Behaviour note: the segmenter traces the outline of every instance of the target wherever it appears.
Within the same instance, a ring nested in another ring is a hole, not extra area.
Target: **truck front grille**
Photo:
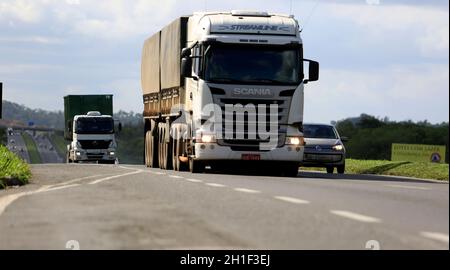
[[[218,144],[224,146],[230,146],[233,151],[269,151],[260,149],[261,144],[269,142],[268,138],[262,138],[258,133],[258,129],[262,123],[258,123],[258,105],[265,105],[265,132],[271,131],[275,133],[269,135],[278,139],[277,143],[275,147],[280,147],[284,145],[286,133],[286,127],[288,120],[288,115],[291,103],[292,96],[283,94],[286,90],[285,89],[273,90],[274,96],[269,98],[267,97],[239,97],[231,96],[230,91],[217,91],[218,87],[212,92],[214,103],[221,107],[222,113],[222,139],[218,140]],[[238,104],[243,106],[245,111],[246,105],[252,105],[256,112],[251,113],[245,112],[243,116],[239,120],[235,112],[229,119],[232,119],[232,123],[226,123],[226,104],[234,106]],[[276,132],[270,129],[271,122],[270,107],[273,104],[278,106],[276,118],[278,122]]]
[[[79,140],[79,142],[81,145],[83,149],[107,149],[112,141],[113,140]]]

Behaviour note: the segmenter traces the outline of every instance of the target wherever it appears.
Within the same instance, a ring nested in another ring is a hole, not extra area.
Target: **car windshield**
[[[312,138],[333,139],[337,139],[337,135],[333,127],[332,126],[324,125],[304,125],[303,133],[305,138]]]
[[[301,66],[299,59],[299,49],[291,48],[259,47],[238,47],[220,46],[216,45],[208,48],[206,53],[205,70],[205,80],[210,82],[223,83],[262,84],[269,85],[273,84],[288,85],[295,85],[300,83]]]
[[[86,117],[82,118],[78,118],[76,124],[76,133],[79,134],[109,134],[114,132],[114,122],[112,118],[104,117]]]

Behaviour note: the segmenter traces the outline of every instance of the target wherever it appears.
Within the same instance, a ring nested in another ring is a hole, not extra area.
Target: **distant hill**
[[[26,106],[3,100],[3,119],[17,122],[18,121],[27,124],[31,121],[38,126],[43,126],[51,128],[60,129],[64,129],[64,117],[62,111],[48,111],[40,109],[31,109]]]
[[[41,126],[45,127],[58,129],[62,130],[64,127],[64,116],[63,111],[50,111],[39,109],[31,109],[23,105],[8,101],[4,100],[3,103],[3,120],[6,122],[22,123],[23,125],[27,125],[31,121],[37,126]],[[123,125],[129,125],[133,126],[138,125],[142,122],[142,114],[138,113],[130,112],[120,111],[114,114],[114,118],[119,120]]]

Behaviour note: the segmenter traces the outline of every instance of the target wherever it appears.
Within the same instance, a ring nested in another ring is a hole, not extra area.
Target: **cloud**
[[[7,0],[0,3],[0,22],[2,19],[17,20],[27,23],[35,23],[41,20],[42,10],[39,1],[15,0],[17,1]]]
[[[0,42],[11,43],[33,43],[49,45],[58,44],[63,44],[64,40],[60,38],[49,37],[43,36],[38,36],[18,37],[6,37],[2,36],[4,37],[0,37]]]
[[[328,12],[340,19],[346,21],[350,21],[360,27],[365,33],[364,37],[357,37],[367,39],[368,43],[372,41],[396,42],[401,45],[408,46],[404,41],[405,38],[412,40],[413,44],[420,52],[424,56],[441,58],[444,56],[448,57],[449,43],[449,23],[448,18],[449,14],[448,10],[409,5],[377,5],[331,4],[327,6]],[[395,44],[390,45],[395,47]]]
[[[448,78],[449,66],[442,64],[423,64],[414,66],[396,66],[388,67],[382,70],[375,69],[371,71],[362,70],[326,69],[321,69],[321,78],[319,82],[308,84],[305,90],[305,122],[317,121],[326,122],[333,120],[338,120],[351,116],[357,116],[362,113],[368,113],[380,117],[388,116],[393,120],[406,120],[410,119],[419,120],[427,120],[434,122],[448,121],[449,77]]]

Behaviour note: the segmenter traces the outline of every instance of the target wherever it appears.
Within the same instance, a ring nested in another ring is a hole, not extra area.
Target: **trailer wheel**
[[[174,139],[173,137],[172,151],[173,155],[172,158],[172,162],[174,170],[179,171],[187,171],[187,164],[184,162],[180,162],[180,157],[184,155],[184,145],[185,143],[180,134],[181,134],[181,129],[179,128],[175,128],[173,134]]]
[[[173,134],[172,132],[173,137],[172,142],[172,160],[173,168],[175,171],[179,171],[179,166],[178,151],[177,153],[179,140],[178,135],[178,131],[177,129],[173,129]]]
[[[163,144],[164,138],[164,134],[162,126],[162,123],[159,123],[158,126],[158,135],[159,133],[158,142],[158,167],[162,169],[164,169],[163,166],[163,160],[164,152],[163,154],[164,149]]]
[[[147,131],[145,135],[145,166],[147,167],[151,167],[150,159],[151,147],[151,131]]]

